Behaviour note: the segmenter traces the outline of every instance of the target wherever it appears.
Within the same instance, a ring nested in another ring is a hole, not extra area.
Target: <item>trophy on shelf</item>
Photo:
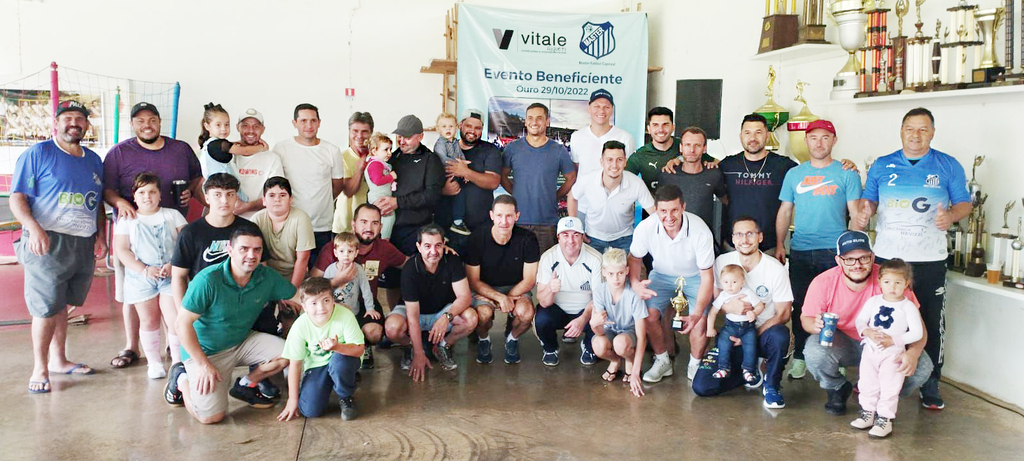
[[[984,212],[979,212],[973,222],[974,230],[974,243],[969,253],[970,258],[967,262],[964,273],[968,277],[980,277],[985,275],[986,269],[985,256],[986,252],[983,244],[986,240],[986,233],[984,230],[985,216]],[[987,199],[987,195],[979,199],[979,210]]]
[[[974,158],[972,169],[972,176],[968,184],[968,189],[971,196],[973,198],[981,193],[981,187],[980,183],[976,179],[976,171],[977,167],[981,165],[985,161],[985,156],[979,155]]]
[[[907,50],[905,60],[905,73],[906,83],[903,92],[908,93],[926,89],[926,85],[932,80],[931,64],[932,58],[932,50],[930,44],[932,38],[925,35],[922,29],[924,25],[921,15],[921,7],[926,0],[915,0],[917,19],[915,26],[917,30],[914,36],[907,40]]]
[[[1003,217],[1004,224],[999,233],[991,235],[992,241],[989,250],[992,261],[992,265],[1000,270],[1004,275],[1008,273],[1009,259],[1011,255],[1007,254],[1010,243],[1014,237],[1008,225],[1008,217],[1009,213],[1015,206],[1017,200],[1012,200],[1004,206],[1004,212]]]
[[[824,8],[825,0],[804,0],[802,17],[800,22],[803,23],[799,26],[798,33],[797,44],[812,43],[826,44],[829,43],[825,39]]]
[[[766,0],[765,16],[764,18],[758,50],[758,54],[785,48],[793,45],[797,42],[798,32],[798,18],[796,14],[796,0]]]
[[[1005,72],[1005,68],[999,63],[996,46],[996,34],[1005,14],[1004,8],[1000,7],[978,11],[975,17],[980,30],[983,42],[980,66],[972,71],[972,79],[973,83],[992,83]]]
[[[787,130],[789,133],[789,147],[793,157],[800,162],[806,162],[810,157],[808,148],[805,142],[806,129],[809,123],[819,119],[819,117],[810,112],[808,108],[807,103],[802,94],[805,86],[810,84],[798,80],[796,85],[797,91],[797,95],[793,100],[802,103],[802,108],[796,116],[790,118],[787,124]]]
[[[940,73],[942,68],[942,64],[943,55],[941,49],[941,40],[940,36],[941,28],[941,20],[937,19],[936,22],[936,29],[934,38],[932,45],[931,70],[932,69],[931,81],[933,85],[941,84]]]
[[[780,144],[773,131],[787,122],[790,113],[784,108],[776,104],[773,99],[773,88],[776,74],[772,66],[769,66],[768,81],[767,90],[765,94],[769,99],[764,104],[753,112],[764,116],[768,124],[769,136],[765,148],[776,153],[780,148]]]
[[[684,312],[688,310],[689,302],[684,293],[684,288],[686,284],[685,278],[681,276],[676,281],[676,294],[670,301],[672,307],[675,312],[675,315],[672,320],[672,326],[673,330],[680,330],[683,328],[684,318]]]
[[[880,92],[888,92],[888,82],[889,66],[892,62],[892,49],[888,42],[887,20],[889,9],[882,8],[881,4],[876,5],[872,2],[864,5],[864,12],[867,16],[867,35],[865,45],[859,48],[861,66],[859,76],[859,87],[860,93],[876,94]]]
[[[903,19],[909,10],[908,0],[897,0],[894,11],[897,17],[897,36],[890,38],[890,42],[893,52],[893,58],[892,62],[894,75],[892,91],[899,92],[906,87],[907,37],[903,35]]]
[[[982,44],[978,39],[976,32],[977,27],[976,14],[978,5],[968,5],[966,0],[960,0],[957,6],[946,9],[949,13],[948,29],[951,33],[953,40],[942,44],[941,47],[946,49],[946,55],[948,59],[946,65],[947,81],[950,86],[943,89],[956,89],[965,88],[967,79],[965,74],[967,50]],[[950,69],[954,70],[952,77],[947,77]]]
[[[1024,33],[1022,33],[1022,39],[1020,43],[1021,53],[1019,63],[1022,67],[1014,67],[1014,63],[1015,29],[1014,25],[1015,13],[1015,2],[1019,0],[1005,0],[1005,34],[1006,38],[1005,45],[1005,58],[1006,72],[1003,77],[1004,84],[1017,84],[1024,83],[1024,55]],[[1022,2],[1021,21],[1024,25],[1024,3]]]
[[[846,63],[833,79],[833,89],[830,95],[832,100],[853,98],[860,89],[859,73],[861,65],[857,55],[860,47],[865,43],[866,37],[865,30],[867,23],[867,16],[863,11],[863,3],[859,0],[833,0],[829,5],[829,14],[837,26],[840,46],[850,54]]]
[[[1004,282],[1004,286],[1009,286],[1019,288],[1024,288],[1024,286],[1020,286],[1021,282],[1021,254],[1024,249],[1024,242],[1021,241],[1022,223],[1022,218],[1018,218],[1017,236],[1011,244],[1012,259],[1011,268],[1011,273],[1009,282]]]

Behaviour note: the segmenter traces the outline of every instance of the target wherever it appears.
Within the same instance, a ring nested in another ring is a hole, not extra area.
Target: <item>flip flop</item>
[[[623,373],[623,383],[624,383],[628,384],[631,375],[628,373]]]
[[[50,383],[49,379],[42,381],[34,381],[30,380],[29,385],[28,392],[31,394],[42,394],[51,392]],[[31,386],[34,385],[41,385],[40,389],[33,389]]]
[[[139,357],[137,353],[129,349],[127,349],[119,352],[117,356],[111,360],[110,365],[114,368],[123,368],[127,367],[131,365],[139,359]]]
[[[66,375],[92,375],[95,371],[86,365],[82,363],[78,363],[68,370],[64,371],[54,370],[50,370],[50,373],[54,373]],[[79,370],[87,370],[85,371],[77,371]]]
[[[607,370],[601,376],[604,381],[609,382],[614,382],[619,377],[622,372],[621,370],[614,371],[614,372]]]

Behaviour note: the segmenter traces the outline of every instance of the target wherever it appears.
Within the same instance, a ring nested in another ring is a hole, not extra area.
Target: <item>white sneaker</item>
[[[673,374],[672,362],[667,359],[658,359],[656,358],[650,369],[642,377],[643,381],[650,383],[655,383],[660,381],[663,377],[670,376]]]
[[[687,379],[691,381],[694,379],[695,375],[700,367],[701,361],[697,361],[695,362],[689,362],[687,369]]]
[[[863,430],[871,428],[875,423],[875,412],[862,410],[859,417],[850,423],[852,427]]]
[[[877,438],[884,438],[890,435],[892,431],[892,422],[890,419],[876,415],[873,427],[869,430],[869,436]]]
[[[161,365],[155,366],[148,366],[148,375],[149,379],[162,379],[166,378],[167,374]]]

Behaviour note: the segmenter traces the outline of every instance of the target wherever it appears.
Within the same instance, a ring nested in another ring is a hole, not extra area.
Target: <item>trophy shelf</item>
[[[814,61],[824,59],[845,57],[847,54],[840,46],[833,44],[822,44],[809,43],[794,45],[789,47],[754,55],[751,59],[759,61],[773,61],[783,64],[795,65],[810,61]]]
[[[905,94],[867,97],[826,101],[821,103],[825,105],[867,105],[891,103],[898,103],[915,100],[970,98],[989,99],[993,101],[1005,101],[997,96],[1005,95],[1024,94],[1024,85],[1005,85],[979,88],[958,89],[952,90],[921,92]]]
[[[1021,290],[1013,288],[1005,287],[1000,284],[989,284],[984,277],[970,277],[966,276],[962,273],[954,271],[947,271],[947,283],[966,288],[978,290],[994,294],[1016,300],[1020,302],[1024,302],[1024,290]],[[1017,305],[1023,309],[1024,305]],[[1015,304],[1006,304],[1009,306]]]

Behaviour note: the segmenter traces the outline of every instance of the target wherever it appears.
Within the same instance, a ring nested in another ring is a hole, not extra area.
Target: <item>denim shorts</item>
[[[647,287],[656,292],[657,296],[652,297],[645,302],[648,309],[656,309],[663,315],[670,308],[671,300],[676,294],[676,282],[677,276],[671,276],[662,274],[656,271],[651,271],[649,275],[651,282]],[[690,306],[690,310],[683,315],[690,315],[692,310],[697,303],[697,297],[701,280],[700,274],[689,277],[685,277],[686,284],[682,292],[689,302]],[[706,311],[709,306],[705,306],[705,313]]]
[[[421,330],[426,331],[431,329],[438,318],[449,312],[453,304],[448,304],[438,312],[433,314],[419,314],[419,321]],[[405,305],[399,305],[392,309],[390,315],[399,315],[407,318],[407,311]],[[448,322],[447,331],[450,332],[452,328],[451,322]]]
[[[123,290],[124,303],[133,304],[143,302],[160,295],[172,296],[171,281],[170,277],[154,280],[126,268],[125,272]]]

